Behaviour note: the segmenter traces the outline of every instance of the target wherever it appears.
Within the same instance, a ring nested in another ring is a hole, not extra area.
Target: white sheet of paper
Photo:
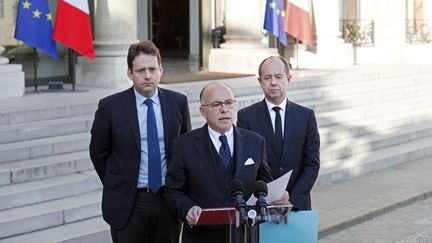
[[[292,173],[292,169],[284,175],[273,181],[269,183],[267,183],[268,189],[268,193],[266,199],[269,204],[272,202],[281,198],[288,184],[290,177]],[[253,194],[246,203],[248,205],[255,205],[257,199]]]

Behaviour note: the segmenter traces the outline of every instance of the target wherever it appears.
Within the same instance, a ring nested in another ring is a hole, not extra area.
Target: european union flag
[[[287,34],[283,29],[284,25],[285,11],[285,0],[267,0],[266,4],[266,8],[264,24],[264,29],[271,33],[272,34],[276,37],[278,37],[279,41],[286,46],[288,42],[288,38]]]
[[[49,5],[47,0],[19,0],[18,5],[18,10],[16,22],[15,38],[20,40],[31,46],[41,50],[51,57],[57,59],[58,55],[55,41],[51,37],[53,32],[52,21],[52,16],[50,10]]]

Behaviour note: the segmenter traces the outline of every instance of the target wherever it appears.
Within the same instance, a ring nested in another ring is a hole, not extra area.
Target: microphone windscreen
[[[258,197],[258,194],[264,192],[266,196],[268,192],[268,188],[267,185],[264,181],[260,180],[259,180],[254,183],[254,196],[257,197]]]
[[[237,179],[233,179],[235,180],[232,180],[229,187],[230,191],[230,193],[233,197],[235,193],[240,191],[241,192],[243,193],[244,191],[244,186],[241,180]]]

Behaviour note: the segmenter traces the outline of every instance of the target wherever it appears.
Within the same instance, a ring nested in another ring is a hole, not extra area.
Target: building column
[[[25,83],[24,72],[22,72],[22,65],[16,64],[8,64],[9,60],[7,58],[0,56],[0,99],[22,97],[25,91]],[[4,52],[4,47],[0,44],[0,55]]]
[[[263,1],[235,0],[235,1],[225,1],[226,25],[226,29],[227,33],[223,36],[226,42],[222,44],[220,49],[211,49],[209,59],[209,71],[237,73],[245,73],[256,74],[260,62],[265,58],[271,55],[278,55],[276,48],[268,48],[266,44],[262,43],[263,36],[261,32],[263,27],[263,22],[265,10],[265,6]]]
[[[313,22],[315,34],[315,48],[309,49],[304,45],[300,44],[296,47],[295,44],[290,44],[284,55],[297,59],[292,63],[293,67],[296,67],[298,61],[299,68],[337,68],[351,66],[354,64],[353,51],[352,45],[344,43],[339,29],[341,17],[340,16],[340,0],[329,0],[325,1],[317,0],[312,0],[312,6]],[[298,49],[298,54],[296,54],[296,48]]]
[[[76,78],[77,84],[90,86],[105,87],[118,87],[130,85],[130,81],[127,75],[127,53],[129,46],[133,43],[137,42],[137,0],[125,0],[121,1],[115,0],[98,0],[95,10],[94,33],[94,43],[96,56],[95,60],[90,60],[84,57],[78,57],[77,74]]]

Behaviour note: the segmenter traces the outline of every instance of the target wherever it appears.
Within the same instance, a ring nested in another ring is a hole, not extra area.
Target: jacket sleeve
[[[266,140],[262,139],[262,155],[261,166],[258,172],[258,180],[262,180],[267,183],[268,183],[274,180],[271,174],[271,170],[268,164],[267,158],[266,145],[265,141]]]
[[[95,169],[102,183],[103,184],[106,167],[107,161],[110,154],[111,148],[111,139],[110,132],[111,128],[110,123],[109,112],[106,105],[104,103],[102,99],[99,103],[95,116],[91,130],[91,139],[89,149],[91,159]]]
[[[190,198],[187,193],[187,172],[185,167],[185,163],[182,150],[179,144],[176,141],[173,146],[173,155],[171,164],[168,168],[166,180],[166,187],[165,196],[168,207],[176,216],[176,217],[186,223],[186,216],[189,210],[192,206],[196,205]]]
[[[188,100],[186,96],[185,99],[183,103],[182,116],[182,121],[181,134],[187,133],[187,132],[191,131],[191,121],[189,108],[188,104]]]
[[[301,196],[299,197],[305,196],[309,194],[318,176],[320,165],[319,148],[320,150],[320,141],[318,129],[316,119],[313,111],[311,111],[308,120],[308,126],[307,131],[306,138],[303,150],[303,164],[302,171],[298,179],[290,191],[291,194]],[[293,197],[291,202],[296,206],[297,202],[295,201],[296,197]],[[301,200],[301,198],[298,199]]]
[[[241,128],[249,130],[249,127],[246,119],[244,115],[244,112],[240,110],[237,115],[237,126]]]

